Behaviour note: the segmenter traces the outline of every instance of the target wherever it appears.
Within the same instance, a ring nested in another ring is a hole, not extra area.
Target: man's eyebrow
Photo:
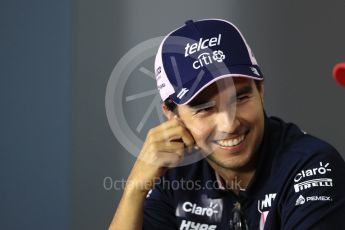
[[[214,101],[193,101],[190,103],[186,105],[191,109],[195,111],[198,110],[210,107],[215,105],[217,103]],[[252,86],[244,86],[236,91],[236,95],[241,95],[245,94],[252,93],[252,90],[253,92]]]
[[[246,86],[241,88],[237,90],[236,91],[236,95],[240,95],[252,93],[253,89],[252,90],[252,86]]]
[[[203,109],[214,106],[215,104],[216,106],[216,102],[214,101],[208,101],[206,102],[197,102],[190,105],[188,105],[191,110],[196,111],[198,110]]]

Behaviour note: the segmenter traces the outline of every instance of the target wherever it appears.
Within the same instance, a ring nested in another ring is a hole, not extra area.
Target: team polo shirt
[[[286,229],[345,229],[345,163],[340,154],[329,144],[300,130],[297,126],[291,123],[287,123],[276,117],[265,117],[264,138],[257,154],[259,154],[256,172],[246,189],[241,191],[236,195],[231,191],[223,188],[218,176],[205,159],[199,161],[193,164],[168,170],[157,185],[149,192],[144,205],[144,212],[143,229],[151,230],[160,229],[168,230],[172,229],[189,230],[233,229],[231,224],[235,208],[240,209],[248,229],[263,229],[267,230]],[[242,229],[246,229],[244,224]]]

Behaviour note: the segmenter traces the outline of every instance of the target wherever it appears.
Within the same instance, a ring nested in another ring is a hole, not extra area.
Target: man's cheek
[[[196,127],[195,125],[192,131],[191,129],[191,131],[196,143],[203,151],[204,152],[208,154],[208,153],[212,153],[214,150],[214,146],[212,145],[210,145],[210,143],[208,139],[211,135],[213,130],[207,123],[205,124],[198,124]]]
[[[200,141],[205,141],[208,136],[209,136],[212,131],[212,129],[210,125],[206,123],[195,123],[189,128],[191,132],[195,139],[198,139]]]

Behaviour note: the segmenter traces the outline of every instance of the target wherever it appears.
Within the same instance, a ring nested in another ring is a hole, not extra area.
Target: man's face
[[[224,78],[212,84],[205,89],[187,105],[179,105],[178,110],[180,117],[191,132],[194,138],[196,143],[207,156],[208,160],[223,168],[238,170],[247,168],[252,162],[254,154],[258,149],[262,141],[264,129],[264,116],[262,100],[263,96],[263,86],[258,89],[255,84],[254,80],[242,77],[235,77],[233,78]]]

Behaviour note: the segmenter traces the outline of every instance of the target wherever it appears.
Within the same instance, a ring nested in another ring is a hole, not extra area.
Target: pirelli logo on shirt
[[[303,190],[308,189],[312,187],[316,187],[323,186],[331,187],[333,186],[331,178],[320,178],[318,179],[310,180],[300,183],[294,185],[294,189],[296,193]]]
[[[304,170],[302,170],[294,176],[294,182],[297,184],[294,184],[294,189],[296,193],[314,187],[331,187],[333,186],[333,182],[332,178],[328,178],[324,177],[327,173],[331,171],[329,167],[329,163],[324,164],[323,162],[320,162],[318,167],[311,168]],[[323,176],[320,178],[312,179],[308,180],[309,177],[313,177],[316,176]]]

